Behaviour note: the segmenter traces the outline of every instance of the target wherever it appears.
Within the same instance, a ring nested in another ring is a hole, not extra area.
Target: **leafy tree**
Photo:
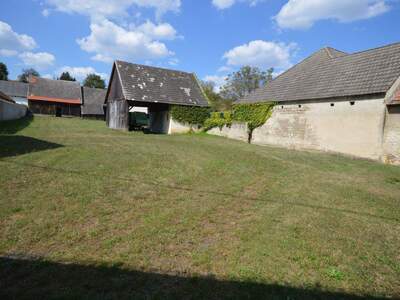
[[[70,75],[71,74],[67,71],[68,72],[63,72],[58,79],[59,80],[72,81],[76,81],[76,79]]]
[[[39,77],[40,75],[35,69],[31,68],[27,69],[23,69],[21,74],[18,76],[18,80],[22,82],[28,83],[29,77],[30,75],[34,76]]]
[[[209,104],[214,111],[223,111],[230,110],[232,105],[232,101],[229,99],[224,99],[220,94],[215,92],[215,83],[211,81],[200,81],[201,85],[204,92],[208,99],[209,103]]]
[[[7,67],[4,63],[0,62],[0,80],[8,80],[8,73],[9,75]]]
[[[221,96],[228,99],[237,100],[241,98],[250,93],[256,89],[263,86],[272,79],[273,68],[272,68],[265,72],[256,67],[244,66],[240,70],[229,75],[228,76],[226,84],[222,87]]]
[[[98,88],[104,89],[105,87],[105,82],[99,75],[95,74],[88,74],[86,78],[83,83],[83,84],[85,87]]]

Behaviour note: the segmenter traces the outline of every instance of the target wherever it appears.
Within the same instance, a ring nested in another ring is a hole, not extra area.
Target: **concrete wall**
[[[400,165],[400,104],[395,106],[388,106],[387,111],[383,141],[383,161],[387,163],[395,164]]]
[[[27,112],[27,107],[25,106],[13,103],[0,99],[0,121],[11,120],[19,119],[25,116]]]
[[[229,138],[243,141],[248,142],[248,127],[246,123],[234,123],[230,126],[223,126],[221,129],[217,127],[212,129],[208,131],[209,134],[221,136]]]
[[[187,133],[191,131],[191,130],[195,130],[197,128],[190,128],[192,127],[188,124],[183,124],[173,119],[172,116],[170,116],[168,134],[178,134]]]
[[[342,153],[370,159],[380,159],[382,155],[383,129],[385,118],[385,108],[384,99],[376,99],[354,100],[354,105],[350,105],[353,100],[349,99],[348,101],[315,102],[305,103],[280,104],[275,107],[272,116],[264,125],[253,132],[253,144],[266,144],[282,146],[297,149],[312,149]]]

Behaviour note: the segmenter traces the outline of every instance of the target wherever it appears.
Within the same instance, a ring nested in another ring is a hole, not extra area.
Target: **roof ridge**
[[[188,74],[194,74],[194,72],[190,72],[173,69],[170,69],[162,67],[151,66],[142,64],[134,63],[129,62],[121,60],[115,60],[115,62],[120,62],[143,67],[157,69],[168,71],[178,72]]]
[[[350,56],[359,54],[363,53],[368,52],[379,50],[381,49],[390,47],[396,45],[400,45],[400,42],[396,42],[394,43],[393,43],[382,46],[377,47],[364,50],[355,52],[348,54]]]
[[[347,55],[349,55],[349,54],[345,52],[329,46],[327,46],[323,48],[327,53],[330,58],[333,59],[340,57],[341,56],[336,56],[332,54],[332,50],[337,52],[340,53]]]

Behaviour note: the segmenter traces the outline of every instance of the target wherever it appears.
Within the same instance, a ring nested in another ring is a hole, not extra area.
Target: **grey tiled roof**
[[[40,96],[59,99],[79,99],[82,103],[81,98],[81,87],[79,82],[68,81],[58,80],[54,80],[36,77],[31,77],[30,80],[28,92],[28,98],[31,96]]]
[[[84,101],[81,109],[81,113],[84,115],[104,115],[103,105],[105,101],[106,95],[107,90],[94,88],[83,87],[82,90],[82,94]]]
[[[1,91],[0,92],[0,99],[4,100],[8,102],[14,103],[16,102],[7,95]]]
[[[117,72],[120,76],[123,92],[125,99],[143,102],[154,102],[172,104],[199,106],[208,106],[208,103],[200,87],[195,75],[190,73],[159,68],[141,65],[133,64],[121,61],[116,61],[115,64]]]
[[[7,95],[11,97],[17,97],[26,98],[27,96],[28,88],[28,84],[26,83],[21,82],[17,81],[6,81],[0,80],[0,90]]]
[[[352,54],[346,54],[332,48],[324,48],[314,54],[279,76],[265,87],[261,88],[246,96],[238,102],[251,102],[274,101],[280,102],[287,101],[305,100],[331,98],[335,97],[358,96],[374,94],[386,93],[400,75],[400,43]]]

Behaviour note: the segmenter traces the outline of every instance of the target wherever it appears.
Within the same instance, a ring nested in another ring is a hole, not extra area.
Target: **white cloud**
[[[173,53],[167,49],[166,45],[158,41],[154,40],[139,30],[127,30],[108,20],[104,20],[97,23],[92,23],[90,27],[91,31],[90,35],[77,41],[83,51],[95,54],[92,59],[109,63],[117,59],[133,61],[151,59],[164,58],[173,55]]]
[[[75,67],[65,66],[61,68],[55,73],[56,76],[60,76],[62,72],[69,72],[70,75],[75,78],[79,81],[83,81],[89,73],[90,74],[95,74],[99,75],[102,79],[107,79],[108,75],[104,73],[99,73],[92,67]]]
[[[272,67],[276,69],[284,69],[291,66],[291,59],[293,52],[296,48],[295,44],[276,43],[274,42],[260,40],[256,40],[249,43],[234,48],[225,53],[223,56],[227,61],[228,66],[241,66],[248,65],[264,69]]]
[[[111,18],[127,16],[128,9],[135,5],[141,7],[154,8],[158,17],[169,11],[173,11],[175,12],[179,11],[181,4],[181,0],[106,0],[108,1],[100,0],[47,0],[47,3],[59,11],[69,13],[76,13],[89,16],[95,18],[101,17],[104,18]]]
[[[24,52],[19,55],[20,58],[26,66],[28,66],[36,68],[40,70],[45,69],[53,65],[55,61],[55,57],[51,54],[46,52],[40,52],[36,53],[30,52]]]
[[[229,8],[238,2],[245,2],[249,3],[250,6],[255,6],[255,5],[264,0],[212,0],[212,4],[217,8],[221,10]]]
[[[168,62],[169,65],[172,66],[177,66],[179,63],[180,62],[178,58],[171,58]]]
[[[206,75],[203,80],[207,82],[208,81],[212,82],[216,85],[215,86],[214,88],[215,92],[219,92],[221,88],[225,83],[227,78],[227,76],[210,75]]]
[[[0,21],[0,55],[5,56],[11,56],[15,55],[20,51],[32,50],[37,47],[35,40],[31,37],[27,35],[23,34],[19,34],[13,31],[12,27],[8,24],[4,22]]]
[[[176,38],[176,30],[170,24],[166,23],[162,23],[157,25],[149,21],[146,21],[146,22],[136,28],[136,30],[141,32],[151,39],[168,40],[172,40]],[[135,28],[133,25],[132,29],[135,30]]]
[[[280,28],[297,29],[306,29],[312,27],[314,23],[320,20],[325,20],[330,19],[342,22],[349,22],[357,20],[366,19],[388,12],[389,8],[385,0],[337,0],[333,1],[327,0],[289,0],[282,8],[275,19]]]
[[[44,17],[48,17],[50,14],[50,10],[48,9],[44,9],[42,10],[42,14]]]

